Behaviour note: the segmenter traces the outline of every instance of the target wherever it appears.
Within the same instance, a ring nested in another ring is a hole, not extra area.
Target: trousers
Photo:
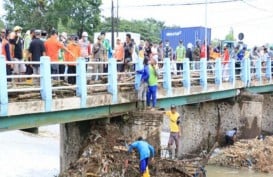
[[[147,106],[150,106],[150,103],[152,99],[152,107],[155,107],[156,105],[156,99],[157,89],[157,85],[153,86],[148,86],[147,96],[146,100],[147,102]]]

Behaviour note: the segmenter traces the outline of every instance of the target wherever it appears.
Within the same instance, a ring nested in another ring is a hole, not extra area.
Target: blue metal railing
[[[4,57],[0,55],[0,92],[1,116],[7,115],[8,105],[8,92],[33,91],[40,91],[42,100],[45,102],[45,111],[51,111],[52,103],[53,91],[57,89],[74,88],[76,89],[76,94],[80,99],[80,107],[82,108],[86,107],[88,92],[88,88],[91,86],[107,86],[107,90],[112,96],[112,104],[118,104],[118,88],[120,85],[131,84],[129,83],[118,83],[118,75],[124,75],[124,73],[118,73],[116,59],[112,58],[107,61],[109,62],[90,62],[86,63],[85,59],[80,58],[75,62],[64,62],[60,63],[56,62],[50,62],[50,57],[41,57],[40,62],[32,62],[14,61],[10,62],[6,61]],[[178,81],[182,83],[184,90],[183,94],[190,94],[194,83],[198,82],[202,92],[207,92],[210,88],[211,80],[214,80],[214,85],[218,87],[213,91],[221,90],[224,88],[223,84],[226,83],[229,85],[229,89],[241,87],[248,87],[255,82],[256,85],[272,84],[272,63],[270,59],[264,61],[260,59],[253,61],[254,60],[245,59],[240,62],[240,67],[235,67],[236,60],[232,59],[227,62],[228,67],[224,68],[222,59],[218,59],[214,61],[208,61],[205,59],[201,59],[200,62],[192,62],[185,58],[183,62],[183,71],[174,71],[172,64],[180,63],[172,61],[166,57],[162,63],[163,67],[160,72],[163,78],[162,84],[164,89],[166,90],[166,97],[173,97],[173,90],[172,83]],[[30,75],[6,75],[6,64],[17,64],[19,63],[32,64],[40,65],[40,74]],[[40,78],[40,84],[38,87],[24,88],[20,89],[8,88],[8,84],[7,79],[13,79],[15,78]],[[76,73],[72,74],[51,74],[51,64],[72,64],[76,65]],[[52,77],[64,77],[66,76],[70,77],[72,76],[76,77],[76,84],[72,85],[57,87],[52,86]],[[108,65],[108,73],[94,73],[86,72],[86,64],[91,65],[97,65],[99,64]],[[95,75],[106,75],[108,80],[107,84],[89,85],[87,84],[88,78]],[[141,80],[141,75],[137,74],[133,71],[125,74],[135,75],[134,85],[136,90],[138,90]],[[143,60],[139,59],[134,63],[135,67],[135,70],[141,70],[143,67]],[[175,79],[173,77],[178,72],[183,73]],[[191,65],[195,65],[200,68],[191,69]],[[225,80],[223,75],[224,69],[226,76],[228,81]],[[236,73],[236,70],[240,70],[240,73]],[[238,81],[242,85],[236,85]],[[252,66],[254,62],[256,66]]]

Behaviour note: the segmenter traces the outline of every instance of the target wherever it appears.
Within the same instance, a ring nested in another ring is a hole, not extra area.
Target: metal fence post
[[[251,62],[250,58],[247,58],[247,72],[248,76],[247,74],[248,82],[248,86],[250,86],[251,82]]]
[[[247,58],[243,59],[242,64],[242,80],[244,84],[245,87],[248,87],[250,83],[249,84],[250,80],[249,81],[250,73],[250,66],[249,66],[250,64],[249,59],[245,59]]]
[[[201,59],[200,62],[200,84],[202,87],[202,91],[207,91],[207,60],[205,59]]]
[[[183,85],[186,89],[186,93],[189,94],[190,92],[191,85],[190,78],[190,63],[188,58],[186,58],[185,60],[184,58],[183,65]]]
[[[222,87],[222,63],[221,59],[217,58],[219,59],[216,59],[215,68],[215,83],[218,87],[218,89],[221,89]]]
[[[138,59],[135,65],[135,71],[138,71],[143,70],[144,66],[143,65],[143,59],[139,58]],[[141,82],[141,76],[143,75],[139,74],[136,73],[135,76],[135,89],[138,90],[140,86]]]
[[[118,95],[117,78],[117,63],[115,58],[110,58],[108,64],[108,92],[112,94],[112,104],[117,104],[118,102]]]
[[[86,107],[87,95],[87,84],[86,67],[86,62],[84,58],[78,58],[77,60],[76,75],[77,73],[76,82],[77,87],[76,94],[78,96],[79,96],[81,100],[80,103],[81,108],[82,108]]]
[[[41,94],[43,101],[44,99],[45,105],[45,110],[46,112],[51,111],[52,97],[52,90],[51,75],[51,71],[50,58],[46,56],[42,56],[44,57],[41,57],[40,71],[41,77],[40,81],[41,87]]]
[[[257,79],[258,79],[260,85],[262,81],[262,62],[261,58],[258,58],[256,62],[256,74],[255,74]]]
[[[163,81],[163,88],[166,89],[167,93],[167,96],[170,97],[172,96],[172,88],[171,73],[171,67],[170,58],[164,58],[164,66]]]
[[[272,63],[271,58],[268,58],[266,62],[266,77],[269,81],[270,84],[272,80]]]
[[[1,116],[7,116],[8,112],[8,98],[7,81],[6,64],[6,60],[4,56],[2,55],[0,55],[0,71],[1,69],[0,76],[0,95],[1,111]]]
[[[236,75],[235,60],[236,59],[231,59],[230,62],[229,68],[230,74],[229,79],[231,84],[234,89],[235,87]]]

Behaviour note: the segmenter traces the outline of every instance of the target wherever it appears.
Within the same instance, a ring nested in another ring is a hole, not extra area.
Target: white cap
[[[82,37],[88,37],[88,33],[87,32],[83,32],[82,35]]]
[[[61,35],[63,37],[66,39],[67,39],[67,33],[66,32],[62,32]]]
[[[187,46],[187,48],[191,49],[193,47],[192,43],[188,43]]]

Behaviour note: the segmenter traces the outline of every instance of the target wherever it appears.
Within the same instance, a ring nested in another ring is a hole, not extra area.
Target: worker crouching
[[[155,153],[154,147],[148,143],[149,142],[144,141],[142,137],[139,137],[136,141],[131,144],[130,144],[128,152],[131,153],[133,149],[136,149],[138,151],[140,159],[140,163],[139,165],[141,177],[150,177],[148,165],[149,163],[149,159],[150,157],[152,162],[154,157]]]

